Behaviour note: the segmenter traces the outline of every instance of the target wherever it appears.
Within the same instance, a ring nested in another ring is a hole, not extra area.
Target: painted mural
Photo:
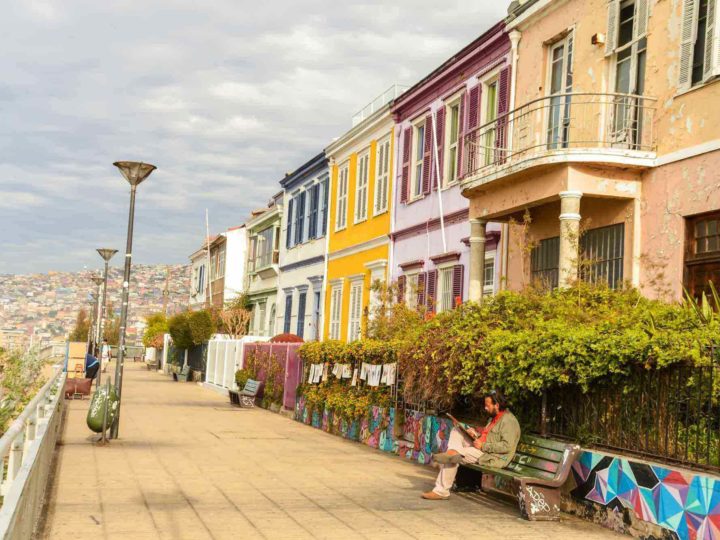
[[[573,475],[575,486],[570,493],[575,498],[592,502],[612,510],[629,509],[636,518],[671,530],[682,540],[720,540],[720,480],[704,475],[678,471],[651,464],[642,463],[589,451],[585,451],[573,466]]]

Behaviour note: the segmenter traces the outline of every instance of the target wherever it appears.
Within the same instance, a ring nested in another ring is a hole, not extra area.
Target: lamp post
[[[101,314],[98,334],[101,348],[100,353],[100,357],[101,367],[98,371],[96,386],[99,389],[101,381],[102,365],[102,343],[107,313],[107,305],[106,301],[107,295],[107,287],[109,264],[109,260],[116,254],[118,250],[109,248],[98,248],[97,251],[104,260],[103,288],[101,302]]]
[[[91,278],[96,287],[95,297],[96,301],[93,314],[94,318],[93,331],[93,341],[92,339],[93,346],[91,349],[91,353],[94,357],[97,352],[97,344],[100,321],[101,306],[100,301],[100,287],[103,282],[103,278],[98,275],[93,275]]]
[[[94,323],[94,315],[96,310],[97,304],[97,297],[91,293],[89,295],[88,302],[92,307],[89,312],[88,317],[88,326],[86,344],[86,355],[91,353],[92,334]]]
[[[115,421],[111,429],[111,438],[118,438],[122,393],[122,380],[125,351],[125,338],[129,298],[129,287],[131,267],[133,231],[134,221],[135,199],[137,186],[141,183],[157,168],[153,165],[140,162],[121,161],[113,163],[130,185],[130,201],[125,259],[122,289],[122,299],[117,361],[115,373],[115,387],[118,397],[118,410]]]

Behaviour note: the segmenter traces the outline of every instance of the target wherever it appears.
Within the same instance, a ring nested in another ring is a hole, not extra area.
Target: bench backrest
[[[248,379],[243,389],[243,393],[244,392],[252,394],[256,394],[258,390],[260,384],[257,380]]]
[[[188,375],[190,369],[187,365],[183,367],[180,373],[182,375]]]
[[[579,447],[553,440],[530,435],[522,435],[515,455],[507,469],[525,476],[548,480],[563,481],[567,476],[571,465],[579,451]]]

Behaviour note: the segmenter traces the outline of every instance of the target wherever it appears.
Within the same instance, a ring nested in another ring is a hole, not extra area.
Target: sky
[[[189,255],[203,244],[206,207],[209,212],[211,234],[243,223],[252,209],[263,207],[279,188],[279,179],[321,151],[329,143],[351,127],[351,116],[392,84],[412,85],[503,17],[510,2],[479,0],[416,0],[349,2],[322,0],[102,0],[4,0],[0,28],[0,216],[0,273],[31,273],[101,267],[95,247],[112,247],[124,252],[130,188],[111,163],[120,160],[146,161],[159,167],[138,189],[132,261],[145,264],[187,263]]]

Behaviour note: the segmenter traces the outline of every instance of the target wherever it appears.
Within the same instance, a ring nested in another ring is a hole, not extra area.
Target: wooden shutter
[[[464,177],[463,166],[463,157],[465,141],[465,115],[466,103],[468,92],[464,92],[460,99],[459,114],[458,123],[459,121],[458,132],[459,130],[458,139],[457,165],[458,177],[459,179]]]
[[[697,28],[697,16],[699,0],[683,0],[683,7],[680,58],[679,77],[679,90],[685,90],[691,86],[692,74],[693,52]]]
[[[407,203],[409,196],[409,187],[410,165],[412,138],[412,126],[405,129],[403,136],[403,146],[401,179],[400,200],[401,203]]]
[[[328,189],[329,183],[327,177],[322,183],[322,214],[320,236],[324,236],[327,232],[327,225],[328,203],[329,190]]]
[[[708,5],[705,42],[704,63],[704,69],[703,78],[707,79],[716,75],[720,75],[720,24],[718,24],[718,10],[720,5],[720,1],[716,0],[709,0]]]
[[[446,109],[444,104],[436,113],[436,125],[437,157],[437,162],[434,169],[436,172],[431,182],[433,190],[437,190],[438,185],[443,186],[443,175],[445,170],[444,165],[444,146],[445,124]]]
[[[295,230],[295,244],[300,244],[303,242],[304,232],[305,204],[305,200],[306,196],[305,191],[298,196],[296,211]]]
[[[635,39],[638,39],[642,37],[647,33],[649,10],[649,0],[635,0]]]
[[[427,288],[426,299],[428,311],[432,312],[436,312],[437,296],[437,286],[438,270],[433,270],[427,273]]]
[[[424,306],[426,303],[427,273],[420,273],[418,276],[417,304],[417,306]]]
[[[397,302],[399,303],[403,303],[405,299],[406,281],[406,276],[402,275],[398,277],[397,284],[398,291],[397,292],[397,297],[398,295]]]
[[[452,286],[453,294],[453,305],[456,306],[463,302],[464,270],[464,265],[460,265],[453,266],[453,282]]]
[[[498,163],[504,162],[507,154],[508,130],[508,116],[510,100],[511,76],[511,66],[507,66],[499,72],[498,87],[498,109],[497,113],[498,117],[497,125],[496,146],[496,159]]]
[[[285,307],[284,320],[283,333],[289,333],[291,327],[292,305],[292,294],[287,294],[285,298]]]
[[[298,313],[297,326],[296,331],[296,335],[302,338],[304,337],[304,333],[306,302],[306,293],[301,293],[299,296]]]
[[[433,124],[432,119],[432,115],[427,115],[425,120],[424,141],[424,145],[423,150],[424,150],[422,178],[422,190],[423,194],[429,194],[431,190],[430,185],[432,177],[432,128]]]
[[[292,245],[292,233],[293,215],[294,199],[290,199],[288,207],[287,219],[286,240],[286,248],[289,249]]]
[[[478,127],[479,123],[480,100],[481,94],[481,85],[479,84],[469,91],[468,100],[468,109],[467,130],[470,131]]]
[[[609,0],[608,5],[606,46],[605,51],[606,56],[612,55],[614,53],[617,46],[620,8],[620,0]]]

